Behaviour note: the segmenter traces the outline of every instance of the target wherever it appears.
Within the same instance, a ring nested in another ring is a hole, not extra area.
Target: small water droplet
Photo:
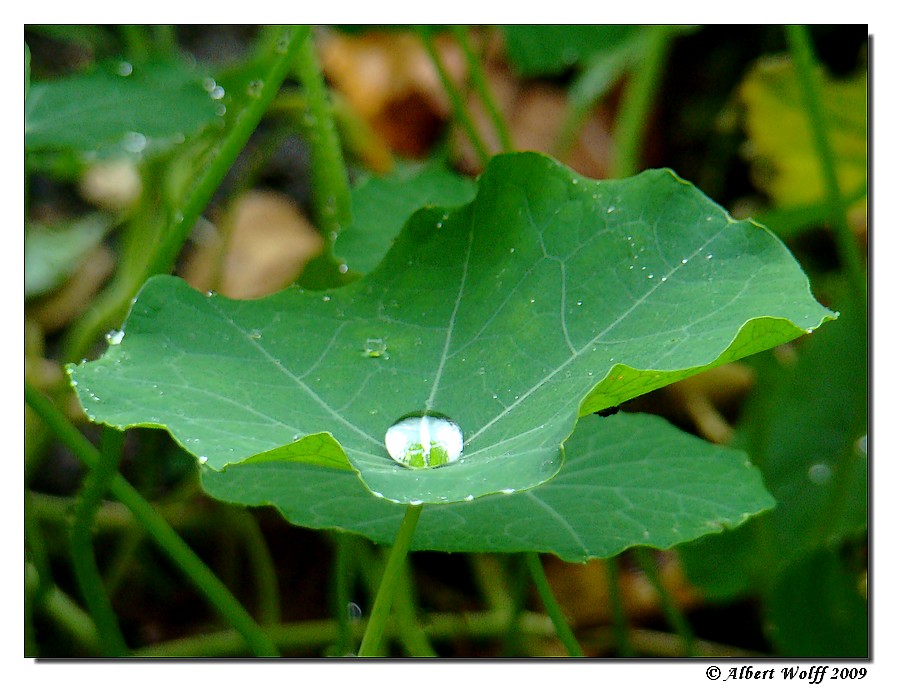
[[[649,273],[648,276],[648,278],[652,279],[654,276],[654,274],[653,273]]]
[[[387,348],[383,338],[370,338],[366,340],[364,352],[365,356],[372,358],[378,358],[385,355]]]
[[[856,441],[855,446],[856,451],[860,454],[867,457],[867,434],[862,436]]]
[[[471,495],[471,494],[464,497],[464,501],[473,501],[474,499],[474,495]]]
[[[202,464],[206,464],[208,461],[208,457],[206,456],[199,456],[198,459],[199,463]]]
[[[249,332],[249,337],[252,339],[257,340],[261,338],[262,334],[260,330],[258,329],[254,329]]]
[[[821,486],[827,483],[831,479],[832,471],[828,465],[821,463],[817,463],[810,466],[808,470],[808,479],[814,484]]]
[[[583,300],[579,300],[576,302],[576,306],[582,306],[583,304]]]
[[[254,98],[258,98],[261,96],[264,86],[264,82],[260,79],[254,79],[249,82],[247,86],[247,93],[250,97]]]
[[[121,144],[122,147],[126,152],[136,154],[143,152],[147,145],[147,139],[143,134],[136,132],[128,132],[122,137]]]
[[[616,208],[615,206],[611,206],[609,207],[608,208],[606,212],[608,213],[608,214],[613,212],[617,209]]]
[[[125,77],[130,76],[133,72],[133,65],[126,61],[120,61],[116,68],[116,71],[119,76]]]
[[[711,253],[706,255],[706,259],[708,260],[713,258],[713,255]]]
[[[509,495],[510,494],[515,493],[515,489],[511,488],[505,488],[501,490],[501,493]]]
[[[338,266],[338,270],[340,274],[345,274],[347,273],[349,269],[347,263],[343,263]]]
[[[683,258],[681,261],[681,262],[683,265],[687,263],[688,261],[688,259],[687,258]]]
[[[322,298],[322,301],[325,302],[329,302],[331,299],[332,298],[328,295],[324,295]]]
[[[433,412],[408,414],[402,417],[389,427],[385,435],[385,446],[390,456],[398,463],[406,467],[417,469],[433,468],[452,463],[459,459],[463,449],[463,437],[459,424],[447,417]]]
[[[125,333],[123,330],[112,330],[106,334],[106,340],[109,345],[119,345],[122,341],[124,337]]]
[[[225,95],[225,89],[221,86],[217,85],[209,91],[210,97],[215,100],[221,100]]]
[[[516,249],[513,247],[511,247],[509,251],[511,254],[514,253],[515,253]]]
[[[351,623],[355,623],[360,621],[362,617],[362,611],[359,605],[354,602],[349,602],[347,605],[347,614],[349,619]]]

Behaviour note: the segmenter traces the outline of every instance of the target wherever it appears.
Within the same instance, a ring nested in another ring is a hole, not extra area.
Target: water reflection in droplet
[[[455,462],[460,458],[463,448],[463,436],[459,424],[447,417],[433,412],[409,414],[401,418],[388,429],[385,435],[385,446],[390,456],[398,463],[406,467],[417,469],[425,469],[437,467]]]

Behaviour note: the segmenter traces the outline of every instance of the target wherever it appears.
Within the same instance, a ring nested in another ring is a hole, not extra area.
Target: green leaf
[[[25,297],[29,298],[49,291],[57,287],[73,273],[88,251],[97,246],[112,225],[112,218],[100,213],[93,213],[69,223],[51,227],[38,224],[33,224],[28,227],[25,237]]]
[[[412,213],[425,206],[457,206],[471,201],[475,197],[476,185],[471,179],[456,174],[436,162],[425,166],[404,164],[387,176],[366,178],[351,190],[352,223],[338,235],[335,245],[335,254],[343,259],[350,270],[362,273],[370,272],[384,256]]]
[[[843,556],[832,548],[814,552],[794,563],[783,573],[769,597],[766,604],[767,634],[771,638],[779,656],[819,658],[851,657],[858,658],[869,656],[868,633],[868,607],[866,599],[860,592],[860,573],[853,571]]]
[[[542,76],[558,74],[577,64],[585,62],[599,54],[613,50],[633,36],[641,28],[629,25],[510,25],[502,28],[506,44],[507,55],[519,73],[524,76]]]
[[[592,416],[581,421],[566,445],[566,462],[555,479],[525,492],[490,496],[468,502],[425,507],[417,527],[412,548],[421,550],[493,552],[539,551],[553,553],[570,562],[607,557],[640,543],[660,549],[741,523],[750,516],[774,505],[757,472],[742,453],[709,444],[678,430],[659,417],[622,413],[606,418]],[[283,462],[232,465],[223,472],[204,470],[201,475],[203,490],[219,500],[247,505],[275,505],[293,524],[318,529],[338,529],[355,532],[382,544],[394,541],[405,507],[371,496],[351,473]]]
[[[89,418],[119,427],[150,425],[165,427],[189,450],[217,470],[294,443],[305,457],[314,452],[353,467],[372,492],[398,502],[454,502],[510,489],[522,491],[551,479],[561,468],[560,449],[581,415],[605,408],[698,372],[808,333],[834,315],[811,298],[806,277],[782,244],[763,227],[735,220],[670,170],[648,171],[630,180],[591,182],[541,154],[518,153],[494,158],[479,181],[479,194],[471,204],[456,209],[424,208],[411,218],[386,257],[371,274],[347,286],[317,294],[294,288],[261,300],[241,302],[198,293],[176,278],[153,277],[140,292],[117,343],[98,361],[67,368]],[[390,460],[383,443],[384,433],[400,416],[423,410],[444,414],[459,424],[466,442],[461,461],[433,470],[409,470]],[[369,342],[380,341],[380,356],[370,356]]]
[[[179,62],[162,62],[139,65],[121,62],[91,72],[50,81],[31,83],[25,106],[25,145],[28,152],[70,151],[93,152],[103,155],[148,155],[180,142],[216,119],[222,105],[215,97],[220,93],[204,88],[204,74]]]
[[[753,524],[732,533],[708,538],[685,547],[682,556],[690,580],[711,596],[726,598],[754,589],[767,591],[785,567],[804,554],[835,542],[864,533],[867,523],[868,489],[867,454],[861,451],[861,440],[866,433],[868,413],[868,342],[866,313],[860,306],[848,304],[838,322],[808,341],[798,344],[796,361],[766,357],[757,367],[757,386],[742,415],[736,444],[747,451],[754,463],[761,468],[779,507]]]

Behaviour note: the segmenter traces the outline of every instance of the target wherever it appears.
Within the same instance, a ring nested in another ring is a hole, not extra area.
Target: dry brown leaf
[[[476,52],[483,52],[485,73],[491,95],[507,126],[514,149],[553,153],[566,113],[568,97],[565,89],[546,82],[520,80],[507,63],[501,42],[493,41],[484,49],[476,47]],[[612,123],[610,111],[599,105],[584,122],[570,151],[562,162],[587,177],[602,179],[608,175],[612,141],[611,133]],[[469,95],[468,108],[480,137],[492,155],[501,152],[501,145],[491,120],[480,99],[470,86],[463,84],[461,77],[456,84]],[[481,171],[481,164],[468,137],[458,126],[454,133],[454,141],[461,158],[461,168],[473,174]]]
[[[410,32],[374,32],[357,35],[350,35],[334,32],[323,34],[319,46],[324,71],[330,81],[349,103],[397,153],[412,157],[424,156],[434,143],[450,113],[450,107],[438,74],[419,38]],[[458,46],[444,37],[438,37],[436,42],[443,63],[454,79],[460,79],[465,69],[464,59]]]
[[[753,383],[754,378],[752,369],[744,364],[736,363],[729,363],[668,386],[664,391],[673,403],[673,413],[691,422],[702,437],[714,443],[727,444],[733,436],[733,429],[727,420],[724,410],[737,404],[746,395]]]
[[[83,198],[98,207],[110,211],[117,212],[128,208],[140,197],[142,189],[142,182],[136,165],[130,161],[124,160],[110,160],[97,163],[88,168],[79,181],[79,192]]]
[[[236,299],[253,299],[273,293],[289,285],[295,280],[309,260],[321,252],[323,245],[321,236],[287,196],[274,192],[250,191],[234,201],[222,223],[225,239],[210,228],[202,228],[195,240],[195,246],[181,274],[194,287],[201,290],[213,289],[226,296]]]
[[[609,598],[608,571],[604,561],[592,560],[584,564],[569,563],[553,558],[545,558],[544,564],[547,575],[560,606],[573,627],[607,624],[611,621],[611,608]],[[659,614],[660,608],[658,595],[642,571],[635,568],[620,568],[619,586],[622,603],[626,615],[635,622]],[[702,601],[701,596],[689,583],[674,552],[655,552],[659,576],[664,586],[682,610],[688,610]]]

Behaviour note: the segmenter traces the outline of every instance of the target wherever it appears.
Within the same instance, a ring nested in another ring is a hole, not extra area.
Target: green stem
[[[835,157],[829,141],[827,120],[815,58],[808,30],[805,26],[791,25],[786,28],[787,36],[811,130],[812,138],[825,184],[826,193],[838,249],[844,268],[849,274],[851,283],[858,296],[862,297],[864,306],[867,292],[866,271],[852,231],[847,221],[846,208],[840,188]]]
[[[402,582],[397,591],[394,604],[394,614],[400,640],[409,656],[421,658],[432,658],[438,656],[431,644],[424,630],[417,621],[417,604],[414,595],[415,589],[412,579],[408,560],[402,563],[401,576]]]
[[[503,642],[504,656],[509,657],[520,656],[520,651],[522,647],[522,635],[521,620],[526,610],[526,601],[528,577],[528,566],[526,557],[522,554],[513,554],[511,559],[507,563],[508,578],[510,583],[509,589],[510,603],[507,616],[507,624]]]
[[[483,166],[487,165],[490,155],[478,132],[465,106],[463,96],[457,88],[443,64],[438,53],[430,27],[419,27],[419,34],[443,85],[445,91],[450,101],[454,116],[458,123],[462,126]]]
[[[51,567],[43,534],[39,520],[39,515],[30,491],[25,491],[24,503],[25,535],[26,553],[29,559],[33,564],[38,576],[37,583],[37,588],[34,594],[35,602],[39,603],[46,591],[53,583]]]
[[[242,636],[251,650],[258,656],[278,656],[278,651],[235,597],[160,515],[154,509],[121,475],[116,474],[109,484],[110,493],[131,511],[137,520],[161,549],[189,579],[199,592]],[[79,460],[92,469],[100,464],[99,452],[65,417],[48,398],[26,383],[25,396],[27,404],[39,414],[57,438],[67,446]]]
[[[526,556],[529,571],[541,600],[556,629],[558,635],[570,656],[575,657],[583,657],[584,653],[579,644],[554,596],[552,589],[544,571],[539,555],[535,552],[528,552]]]
[[[660,579],[657,566],[649,552],[643,548],[637,548],[633,550],[633,554],[639,566],[658,595],[663,612],[667,620],[675,632],[683,641],[683,654],[687,657],[693,657],[695,653],[695,636],[689,623]]]
[[[578,76],[569,89],[566,110],[561,127],[552,150],[556,158],[563,160],[569,155],[579,132],[590,111],[601,98],[607,94],[629,65],[633,63],[643,43],[644,36],[640,35],[610,52],[605,52],[588,64],[583,73]]]
[[[100,650],[100,643],[97,629],[92,618],[67,595],[55,585],[51,584],[47,589],[46,594],[37,604],[55,623],[78,642],[81,647],[91,654],[98,654]],[[38,583],[38,573],[32,565],[26,564],[25,578],[27,590],[45,586],[45,583]]]
[[[615,152],[612,166],[613,176],[620,178],[636,174],[639,170],[644,139],[649,119],[649,115],[662,73],[671,36],[671,28],[664,26],[646,26],[643,31],[648,32],[643,58],[634,74],[627,84],[617,118],[613,136],[615,145]]]
[[[465,26],[456,25],[452,28],[457,41],[463,50],[469,69],[469,76],[477,94],[478,94],[493,125],[503,152],[510,152],[515,149],[508,129],[488,86],[486,77],[480,59],[476,54],[472,46]]]
[[[139,62],[144,61],[149,57],[150,51],[150,46],[145,33],[144,27],[140,25],[121,25],[120,29],[125,45],[125,49],[126,53],[130,59]]]
[[[462,639],[469,641],[492,640],[504,635],[508,621],[504,611],[488,611],[467,613],[433,613],[422,628],[431,640],[448,641]],[[231,657],[246,654],[246,643],[233,630],[224,630],[165,642],[135,650],[134,655],[140,657]],[[264,631],[281,649],[302,656],[326,647],[334,642],[339,634],[337,621],[328,619],[267,626]],[[646,656],[678,657],[681,649],[681,640],[671,633],[637,629],[629,633],[635,645]],[[525,637],[544,639],[554,638],[556,634],[552,621],[545,615],[525,610],[519,620],[519,633]],[[697,639],[697,651],[699,656],[747,658],[766,656],[759,652]],[[608,628],[600,627],[584,635],[606,647],[613,636]],[[395,626],[389,625],[385,633],[396,639],[398,632]]]
[[[351,535],[341,532],[334,534],[333,542],[335,547],[334,560],[333,589],[333,605],[334,615],[338,628],[338,635],[333,655],[343,657],[351,651],[352,633],[349,608],[351,603],[353,580],[351,576],[352,560],[352,552]]]
[[[381,582],[357,656],[364,657],[374,656],[380,646],[398,584],[402,581],[402,569],[423,507],[421,504],[408,506],[385,567]]]
[[[258,618],[261,624],[273,624],[279,622],[281,617],[279,586],[275,565],[263,534],[253,514],[245,509],[234,509],[231,514],[234,523],[243,540],[254,582],[254,586],[259,602]]]
[[[103,654],[112,657],[120,657],[128,654],[128,649],[97,565],[91,530],[96,512],[116,475],[124,441],[122,432],[105,426],[102,430],[102,443],[97,464],[89,471],[75,507],[73,523],[70,532],[71,557],[74,573],[84,600],[99,632]]]
[[[208,162],[202,169],[194,185],[186,195],[184,203],[171,216],[155,245],[145,249],[149,254],[143,269],[117,275],[109,287],[67,335],[63,351],[65,361],[79,361],[103,332],[120,324],[132,299],[146,279],[155,274],[168,273],[187,238],[218,187],[244,147],[274,98],[310,32],[310,27],[293,27],[288,32],[284,50],[274,51],[275,56],[258,79],[252,81],[262,85],[235,118],[229,131],[207,156]]]
[[[629,627],[622,600],[619,584],[619,562],[617,557],[606,559],[608,594],[615,644],[619,656],[624,658],[636,656],[629,638]]]
[[[306,114],[301,120],[305,137],[311,148],[312,198],[319,230],[330,245],[351,219],[349,179],[334,118],[333,109],[320,68],[313,35],[309,32],[301,45],[296,64],[297,75],[306,95]]]

